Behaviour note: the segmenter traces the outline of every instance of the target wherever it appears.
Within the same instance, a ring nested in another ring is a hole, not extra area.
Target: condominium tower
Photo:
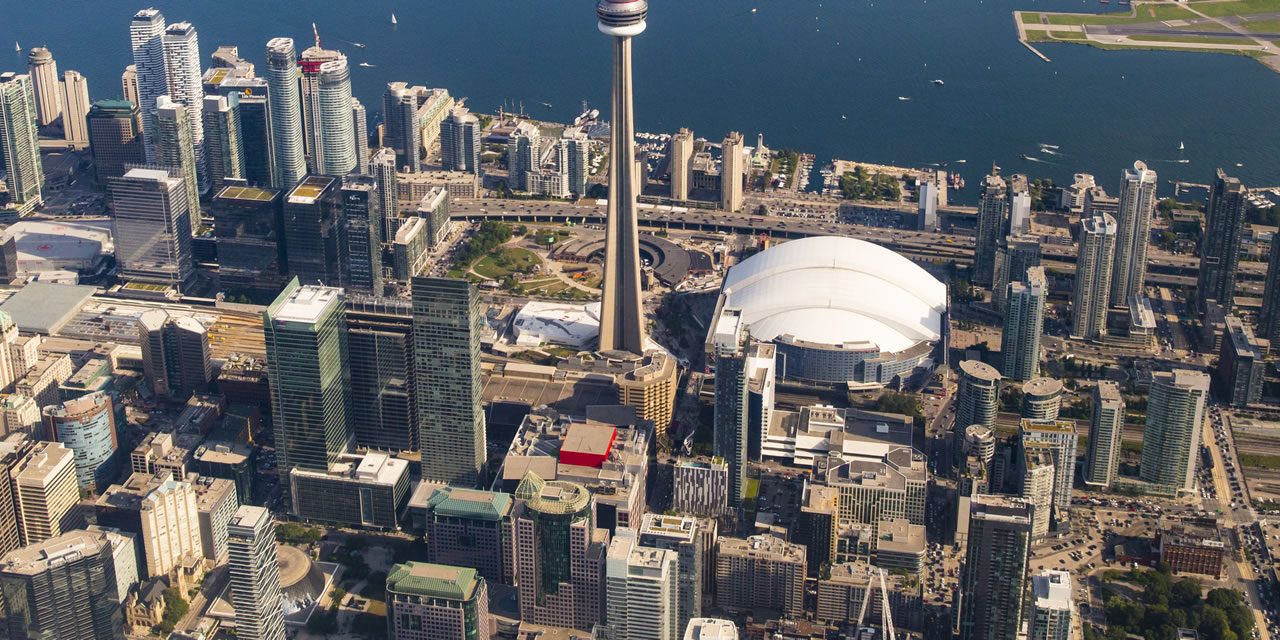
[[[1210,387],[1209,375],[1196,371],[1178,369],[1171,372],[1156,372],[1152,376],[1140,468],[1141,480],[1178,492],[1190,491],[1194,488],[1195,472],[1201,432],[1203,428],[1206,402]]]
[[[1016,640],[1022,623],[1025,583],[1031,548],[1032,507],[1019,499],[993,495],[976,495],[971,498],[966,560],[961,569],[959,615],[960,640]]]
[[[28,72],[32,82],[36,106],[36,122],[40,127],[50,126],[62,116],[62,104],[58,79],[57,63],[48,49],[43,47],[31,48],[28,54]]]
[[[352,114],[350,72],[346,56],[337,51],[321,48],[318,37],[316,45],[303,51],[299,65],[301,72],[301,99],[309,170],[313,172],[341,176],[350,172],[356,167],[357,157]]]
[[[136,12],[130,23],[130,31],[134,77],[136,78],[137,98],[135,104],[142,114],[145,143],[145,158],[148,163],[154,162],[154,112],[157,97],[169,93],[164,48],[162,39],[166,28],[165,17],[153,7]]]
[[[286,636],[276,546],[275,528],[270,512],[262,507],[245,505],[239,507],[227,525],[229,568],[232,602],[235,612],[237,637],[246,640],[284,640]]]
[[[269,88],[270,124],[272,153],[276,166],[274,187],[285,190],[291,190],[306,174],[306,156],[304,148],[302,114],[296,50],[292,39],[280,37],[269,40],[266,47],[266,76]]]
[[[7,177],[5,183],[8,192],[9,206],[0,201],[0,211],[13,216],[25,215],[43,204],[44,173],[38,143],[35,95],[30,75],[5,72],[0,74],[0,166]]]
[[[1076,273],[1073,294],[1071,336],[1079,338],[1094,339],[1107,334],[1107,312],[1109,307],[1117,230],[1116,220],[1110,215],[1105,214],[1082,219],[1076,265]]]
[[[1003,368],[1002,372],[1005,378],[1016,380],[1029,380],[1035,377],[1039,371],[1040,345],[1044,322],[1044,315],[1048,286],[1043,267],[1033,267],[1028,270],[1025,282],[1013,282],[1009,284],[1002,344]]]
[[[1247,213],[1249,207],[1247,190],[1237,178],[1230,177],[1219,168],[1211,187],[1204,232],[1201,239],[1200,256],[1200,267],[1197,283],[1197,300],[1202,310],[1207,300],[1217,301],[1228,314],[1233,309],[1240,250]]]
[[[1156,201],[1157,174],[1139,161],[1123,172],[1118,213],[1116,217],[1117,227],[1114,266],[1112,270],[1110,302],[1116,306],[1127,307],[1131,296],[1144,294],[1150,229]]]
[[[1099,380],[1093,394],[1088,453],[1083,467],[1085,484],[1091,487],[1103,489],[1109,488],[1117,474],[1121,450],[1123,429],[1125,417],[1125,403],[1118,384],[1112,381]]]

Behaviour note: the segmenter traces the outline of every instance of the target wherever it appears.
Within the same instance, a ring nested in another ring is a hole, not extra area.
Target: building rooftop
[[[156,182],[165,182],[178,179],[171,177],[168,170],[162,169],[139,168],[130,169],[124,176],[124,178]]]
[[[885,552],[907,554],[924,554],[926,546],[925,527],[921,525],[913,525],[909,520],[901,519],[882,520],[877,524],[879,529],[877,546],[880,551]]]
[[[307,176],[288,193],[287,201],[292,204],[314,204],[322,194],[336,182],[335,178],[327,176]]]
[[[437,514],[454,517],[495,521],[501,520],[510,514],[513,504],[512,496],[506,493],[483,491],[445,486],[438,486],[427,501],[427,507]]]
[[[467,600],[472,597],[481,581],[475,569],[419,562],[410,562],[394,566],[386,579],[387,591],[394,593],[442,598],[452,600]]]
[[[249,529],[256,529],[263,520],[269,520],[271,517],[270,513],[266,508],[250,505],[240,505],[228,522],[228,527],[243,527]]]
[[[1069,572],[1054,570],[1045,570],[1032,577],[1032,587],[1035,600],[1035,606],[1040,609],[1070,610],[1072,605],[1072,591],[1071,578]]]
[[[1020,426],[1020,431],[1024,433],[1030,432],[1035,433],[1044,433],[1065,435],[1069,434],[1074,435],[1076,426],[1074,420],[1049,420],[1021,419]]]
[[[736,625],[730,620],[711,618],[693,618],[689,622],[685,631],[684,640],[738,640],[739,634]]]
[[[984,381],[993,382],[1002,378],[1001,374],[992,366],[977,360],[966,360],[961,362],[959,366],[962,372],[971,377]]]
[[[805,562],[806,556],[806,551],[803,545],[789,543],[781,538],[768,534],[762,534],[749,537],[744,539],[725,537],[719,538],[718,551],[720,555],[730,554],[740,556],[745,555],[801,563]]]
[[[677,538],[693,542],[697,532],[697,519],[689,516],[672,516],[653,513],[646,513],[643,517],[640,533],[641,536],[656,536],[666,538]]]
[[[46,335],[56,333],[75,316],[95,292],[96,288],[91,286],[55,284],[37,281],[31,282],[0,304],[0,310],[8,313],[21,332]]]
[[[1022,390],[1025,395],[1041,398],[1053,396],[1062,394],[1064,386],[1061,381],[1053,378],[1043,377],[1038,377],[1030,380],[1024,384]]]
[[[36,442],[31,450],[11,473],[13,478],[17,484],[28,486],[46,486],[63,466],[69,464],[74,457],[74,452],[60,443],[44,442]]]
[[[234,200],[260,202],[267,202],[273,200],[280,192],[273,189],[265,189],[254,187],[230,185],[225,187],[217,194],[217,198],[223,200]]]
[[[74,530],[67,533],[51,538],[39,543],[16,549],[8,553],[0,562],[0,573],[14,575],[36,575],[64,562],[78,560],[82,557],[101,553],[104,546],[111,545],[106,533],[83,530]]]
[[[296,288],[288,296],[271,314],[272,320],[279,322],[294,322],[308,324],[316,324],[327,308],[340,303],[343,290],[339,288],[314,285],[304,285]]]

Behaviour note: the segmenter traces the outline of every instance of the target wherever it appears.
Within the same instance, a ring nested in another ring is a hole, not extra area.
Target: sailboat
[[[22,50],[19,43],[15,40],[15,52],[20,54]]]
[[[1179,151],[1185,150],[1185,146],[1183,142],[1180,141],[1178,149],[1181,150]]]
[[[390,19],[390,23],[393,25],[399,24],[398,23],[397,19],[394,13],[392,13]]]

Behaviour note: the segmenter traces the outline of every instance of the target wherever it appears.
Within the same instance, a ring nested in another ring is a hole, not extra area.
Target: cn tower
[[[631,39],[646,29],[647,0],[598,0],[599,31],[613,38],[612,120],[606,238],[599,350],[603,352],[621,351],[643,356],[646,341],[641,296],[639,243],[636,208],[637,190],[635,166],[631,52]]]

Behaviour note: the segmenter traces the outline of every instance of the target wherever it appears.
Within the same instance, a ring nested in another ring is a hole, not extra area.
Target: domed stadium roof
[[[785,242],[753,256],[732,268],[724,282],[725,308],[738,308],[754,339],[769,341],[785,336],[792,340],[832,346],[873,343],[883,352],[899,352],[921,342],[940,340],[942,317],[946,308],[946,286],[920,267],[895,252],[872,243],[852,238],[823,236]]]

